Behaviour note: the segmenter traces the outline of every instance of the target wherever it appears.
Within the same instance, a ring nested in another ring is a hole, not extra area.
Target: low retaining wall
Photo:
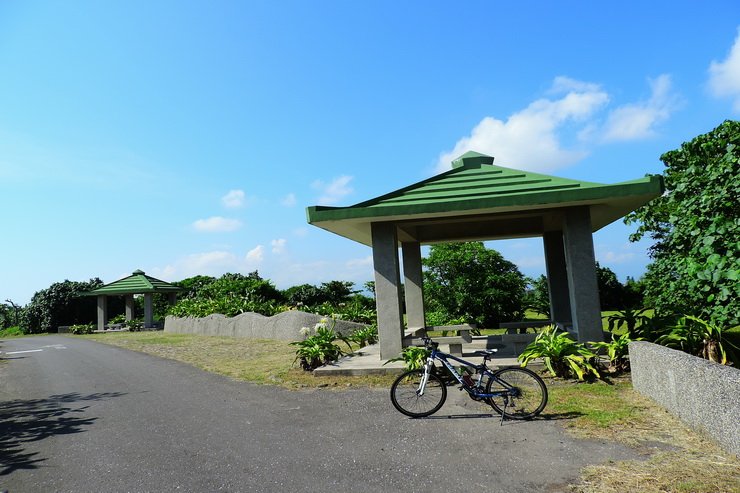
[[[714,439],[728,452],[740,455],[740,427],[738,421],[740,414],[740,370],[711,362],[688,354],[651,343],[637,341],[629,344],[629,354],[633,387],[642,394],[651,398],[694,429],[701,429]]]
[[[292,341],[304,339],[299,330],[303,327],[313,328],[323,317],[319,315],[294,310],[290,310],[270,317],[251,312],[241,314],[235,317],[228,318],[220,314],[216,314],[201,318],[167,316],[165,320],[164,332],[204,335],[241,337],[259,339],[270,339]],[[366,326],[358,323],[337,320],[334,330],[339,333],[346,335],[358,328]]]

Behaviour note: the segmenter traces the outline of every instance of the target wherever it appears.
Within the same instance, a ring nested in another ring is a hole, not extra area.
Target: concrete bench
[[[553,324],[553,322],[549,320],[544,320],[540,321],[527,321],[509,322],[499,323],[499,328],[506,329],[507,334],[526,334],[527,328],[539,328],[546,327]]]
[[[445,344],[449,345],[449,352],[454,355],[462,356],[462,345],[468,343],[472,343],[472,336],[469,332],[477,327],[470,324],[461,324],[463,325],[439,326],[429,326],[422,328],[410,328],[405,331],[403,343],[403,347],[423,345],[421,336],[430,331],[439,331],[454,332],[458,336],[446,336],[434,337],[433,340],[440,344]]]

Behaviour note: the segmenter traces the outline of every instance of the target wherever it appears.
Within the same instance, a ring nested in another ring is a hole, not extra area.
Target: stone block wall
[[[180,317],[166,316],[164,328],[164,332],[204,335],[225,336],[292,341],[304,339],[299,330],[303,327],[313,328],[323,317],[318,315],[295,310],[291,310],[269,317],[250,312],[241,314],[235,317],[229,318],[219,314],[210,315],[202,318]],[[337,320],[334,330],[339,333],[346,335],[358,328],[365,327],[362,324]]]
[[[685,353],[647,342],[636,341],[629,344],[629,354],[633,387],[640,393],[649,397],[694,429],[700,430],[712,437],[727,451],[740,456],[740,370],[735,368],[714,363]]]

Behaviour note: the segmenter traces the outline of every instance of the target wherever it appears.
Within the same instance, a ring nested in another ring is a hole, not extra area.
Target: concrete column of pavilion
[[[97,297],[97,324],[98,330],[103,330],[108,320],[107,305],[107,296],[125,296],[125,319],[129,321],[135,318],[135,309],[134,294],[144,294],[144,328],[150,328],[154,326],[153,315],[153,293],[162,293],[168,295],[168,302],[173,305],[176,301],[177,295],[183,289],[147,275],[142,270],[136,270],[131,275],[86,293],[84,295]]]
[[[550,294],[551,320],[574,333],[580,341],[600,340],[602,336],[599,300],[592,234],[660,195],[663,190],[662,177],[655,176],[609,185],[573,180],[492,165],[493,157],[470,151],[453,162],[452,169],[428,179],[349,207],[312,206],[307,209],[308,223],[372,247],[381,359],[395,358],[403,347],[404,320],[400,269],[403,265],[406,320],[409,329],[425,328],[425,318],[422,278],[421,245],[445,242],[476,241],[533,237],[542,237]]]

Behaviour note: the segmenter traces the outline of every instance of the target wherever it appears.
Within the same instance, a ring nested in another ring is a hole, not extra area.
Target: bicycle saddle
[[[483,356],[491,356],[499,350],[494,348],[495,349],[482,350],[474,351],[475,356],[476,355]]]

